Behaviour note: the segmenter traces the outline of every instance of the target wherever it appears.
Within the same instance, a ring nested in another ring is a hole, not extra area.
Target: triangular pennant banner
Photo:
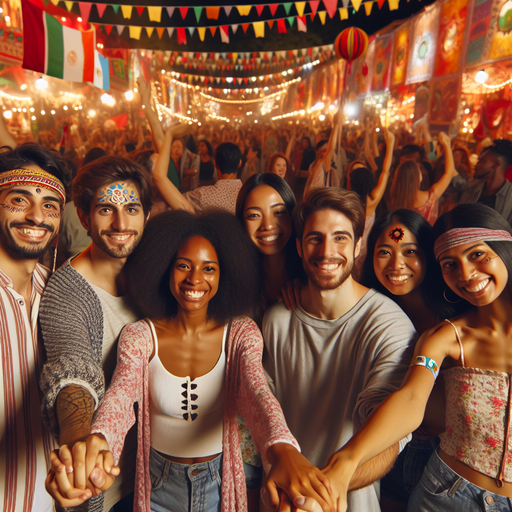
[[[270,11],[272,16],[274,16],[278,7],[279,4],[269,4]]]
[[[51,0],[51,3],[56,6],[58,5],[59,1],[60,0]]]
[[[139,17],[141,17],[143,13],[145,7],[143,6],[137,6],[136,8],[137,14],[138,12]]]
[[[284,3],[282,4],[285,10],[287,16],[289,15],[290,11],[291,8],[293,4],[292,2],[287,2],[289,3]]]
[[[88,22],[90,13],[90,8],[91,10],[92,5],[91,3],[83,2],[79,2],[79,4],[81,16],[84,22]]]
[[[66,10],[67,8],[68,12],[70,12],[73,6],[74,2],[72,1],[65,1],[64,4],[65,2]]]
[[[326,16],[326,11],[320,11],[319,10],[318,15],[323,26],[325,24]]]
[[[198,27],[198,33],[201,41],[204,41],[206,29],[206,27]]]
[[[213,26],[209,27],[212,37],[214,37],[217,29],[217,26]]]
[[[304,1],[300,2],[295,2],[295,6],[299,17],[303,16],[304,11],[306,3],[307,2]]]
[[[133,39],[139,40],[140,38],[142,27],[138,26],[129,26],[129,37]]]
[[[229,43],[229,27],[226,25],[220,27],[220,31],[221,39],[223,43]]]
[[[233,63],[236,63],[238,57],[238,53],[236,52],[234,52],[230,55],[232,55],[232,59]]]
[[[167,27],[167,30],[169,38],[171,38],[175,30],[175,27]]]
[[[306,16],[302,16],[304,17],[297,17],[297,24],[298,30],[303,32],[307,32]]]
[[[201,22],[200,21],[200,19],[203,9],[203,7],[201,6],[197,7],[193,7],[197,23]]]
[[[110,35],[111,32],[113,27],[112,25],[105,25],[105,28],[107,35]]]
[[[249,15],[252,5],[244,5],[242,6],[237,6],[237,9],[239,13],[241,16],[245,16]]]
[[[348,14],[348,8],[346,8],[342,7],[344,8],[339,8],[340,20],[344,20],[348,19],[349,15]]]
[[[173,15],[175,10],[175,7],[166,7],[166,8],[169,18],[172,18]]]
[[[264,5],[257,5],[255,6],[257,11],[258,16],[261,16],[262,13],[264,8]]]
[[[399,4],[399,0],[388,0],[389,8],[390,11],[394,10],[398,10]]]
[[[371,12],[373,4],[373,1],[369,2],[366,2],[363,4],[365,9],[366,15],[369,16]]]
[[[234,35],[237,32],[239,25],[240,24],[233,24],[235,25],[231,25],[231,28]]]
[[[188,12],[189,7],[179,7],[179,10],[183,20],[185,20],[186,17]],[[185,33],[184,29],[183,31],[184,35]],[[185,39],[186,39],[186,35],[185,35]],[[181,28],[183,28],[182,26]],[[179,37],[179,34],[178,35]]]
[[[323,0],[324,5],[328,14],[329,14],[330,19],[331,17],[332,19],[336,12],[338,0]],[[322,24],[324,23],[323,21]]]
[[[315,16],[317,12],[318,7],[320,2],[320,0],[310,0],[309,4],[311,9],[311,18],[312,20]]]
[[[153,32],[155,27],[145,27],[146,29],[147,34],[148,38],[150,38]]]
[[[353,8],[357,13],[359,9],[361,4],[362,0],[351,0]]]
[[[149,16],[149,20],[155,22],[160,23],[161,19],[162,7],[158,7],[148,6],[147,8]]]
[[[165,27],[158,27],[156,28],[157,34],[159,39],[161,39],[163,34],[165,30]]]
[[[286,18],[290,27],[293,27],[294,22],[295,18],[296,17],[292,16]]]
[[[287,33],[286,29],[285,20],[283,19],[278,19],[277,22],[278,31],[280,34],[283,33]]]
[[[219,15],[220,11],[220,7],[206,7],[206,15],[208,19],[211,19],[218,20]]]
[[[120,8],[120,5],[118,4],[111,4],[111,6],[113,9],[115,14],[117,15],[118,12]]]
[[[178,27],[176,28],[178,40],[178,44],[187,44],[186,32],[184,27]],[[188,7],[186,8],[180,8],[180,12],[181,10],[182,9],[186,9],[188,12]],[[181,14],[182,14],[183,17],[183,11]]]
[[[192,37],[195,31],[195,28],[197,27],[187,27],[190,35]]]
[[[103,4],[98,3],[94,4],[96,5],[100,19],[102,18],[105,10],[107,6],[107,4]]]
[[[268,20],[267,22],[270,29],[272,29],[275,21],[273,18],[272,20]]]
[[[262,22],[256,22],[252,23],[256,39],[257,38],[261,38],[265,36],[265,22],[261,21]]]
[[[243,83],[242,82],[242,78],[237,78],[238,85],[239,84]]]
[[[230,14],[232,9],[232,6],[223,6],[226,16],[229,17]]]
[[[116,29],[119,36],[121,36],[121,35],[123,31],[126,27],[125,25],[116,25]]]
[[[133,7],[128,5],[121,5],[121,8],[123,16],[126,19],[130,19],[131,17]]]
[[[246,33],[250,24],[248,23],[246,24],[242,24],[242,26],[244,33]]]

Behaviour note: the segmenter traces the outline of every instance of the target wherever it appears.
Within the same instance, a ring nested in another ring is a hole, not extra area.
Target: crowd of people
[[[139,80],[138,85],[147,125],[138,127],[137,144],[126,133],[84,140],[74,131],[59,153],[52,138],[17,145],[4,126],[0,127],[0,274],[2,430],[0,480],[5,510],[49,512],[54,508],[79,511],[236,512],[263,510],[347,511],[512,511],[512,448],[511,429],[512,317],[512,184],[512,141],[495,139],[470,146],[441,132],[434,141],[425,118],[413,130],[385,128],[378,116],[348,128],[341,111],[332,115],[332,125],[315,131],[299,124],[218,130],[175,123],[165,129],[152,105],[150,86]]]

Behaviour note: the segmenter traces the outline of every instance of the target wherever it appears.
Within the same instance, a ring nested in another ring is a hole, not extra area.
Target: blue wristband
[[[432,359],[428,357],[424,356],[417,356],[413,358],[410,367],[415,366],[423,366],[430,370],[433,374],[435,381],[439,373],[439,368],[436,362]]]

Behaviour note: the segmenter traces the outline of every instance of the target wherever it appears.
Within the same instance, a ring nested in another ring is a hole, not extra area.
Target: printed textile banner
[[[432,81],[430,95],[430,112],[429,119],[430,123],[448,125],[457,118],[457,111],[459,99],[460,88],[458,82],[458,77],[451,79],[444,79]]]
[[[473,10],[471,24],[469,28],[469,34],[466,61],[466,65],[478,65],[484,58],[484,50],[486,38],[490,26],[491,18],[491,11],[493,0],[475,0]]]
[[[380,91],[389,90],[390,72],[390,66],[392,54],[392,49],[393,39],[392,34],[377,38],[375,44],[375,52],[373,66],[371,90],[374,91]]]
[[[397,86],[403,84],[405,80],[408,58],[410,30],[410,24],[406,22],[406,24],[394,32],[394,45],[392,63],[391,70],[392,68],[391,77],[391,86]]]
[[[456,73],[461,70],[461,54],[464,38],[466,18],[468,9],[468,0],[449,0],[441,5],[440,10],[439,33],[437,43],[437,49],[435,59],[434,72],[434,76],[439,77]]]
[[[439,6],[434,4],[432,8],[415,17],[413,24],[413,42],[409,56],[406,81],[406,85],[421,82],[428,80],[432,77],[434,60],[436,52],[436,47],[439,25]]]
[[[355,78],[357,95],[369,94],[371,82],[371,76],[370,76],[373,64],[373,59],[375,51],[375,40],[368,45],[366,53],[355,61],[353,63],[352,70],[355,74]]]
[[[512,0],[495,0],[491,12],[491,17],[490,30],[488,34],[490,45],[489,60],[499,60],[512,57]]]

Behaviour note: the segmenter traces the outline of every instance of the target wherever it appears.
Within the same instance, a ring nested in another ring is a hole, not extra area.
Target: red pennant
[[[285,22],[285,20],[283,19],[278,19],[277,22],[278,31],[280,34],[285,33],[287,33]]]
[[[249,25],[249,23],[245,24],[242,24],[242,26],[244,33],[246,33],[248,28],[249,28],[250,23]]]
[[[189,7],[179,7],[180,12],[183,20],[185,20],[186,17],[188,12]]]
[[[328,14],[330,18],[333,18],[334,14],[336,13],[337,9],[338,0],[323,0],[324,5]]]
[[[279,4],[271,4],[269,5],[270,11],[272,16],[274,16],[278,7]]]
[[[378,0],[378,5],[379,9],[381,9],[385,2],[385,0]]]
[[[187,44],[186,31],[184,27],[176,27],[178,39],[178,44]]]
[[[96,4],[96,5],[98,12],[100,18],[103,18],[102,17],[107,6],[107,4],[98,4],[100,3]]]
[[[271,19],[273,20],[268,20],[267,22],[270,29],[272,29],[272,28],[274,24],[275,20]]]
[[[110,35],[113,26],[111,25],[105,25],[105,28],[107,35]]]
[[[257,5],[255,6],[259,17],[260,15],[261,17],[262,12],[264,8],[264,5]]]
[[[144,6],[137,6],[136,9],[138,13],[139,17],[142,16],[144,10]]]
[[[320,0],[310,0],[309,5],[310,3],[311,12],[311,14],[310,17],[312,21],[315,16],[320,2]],[[305,21],[304,19],[304,24],[306,24]]]

